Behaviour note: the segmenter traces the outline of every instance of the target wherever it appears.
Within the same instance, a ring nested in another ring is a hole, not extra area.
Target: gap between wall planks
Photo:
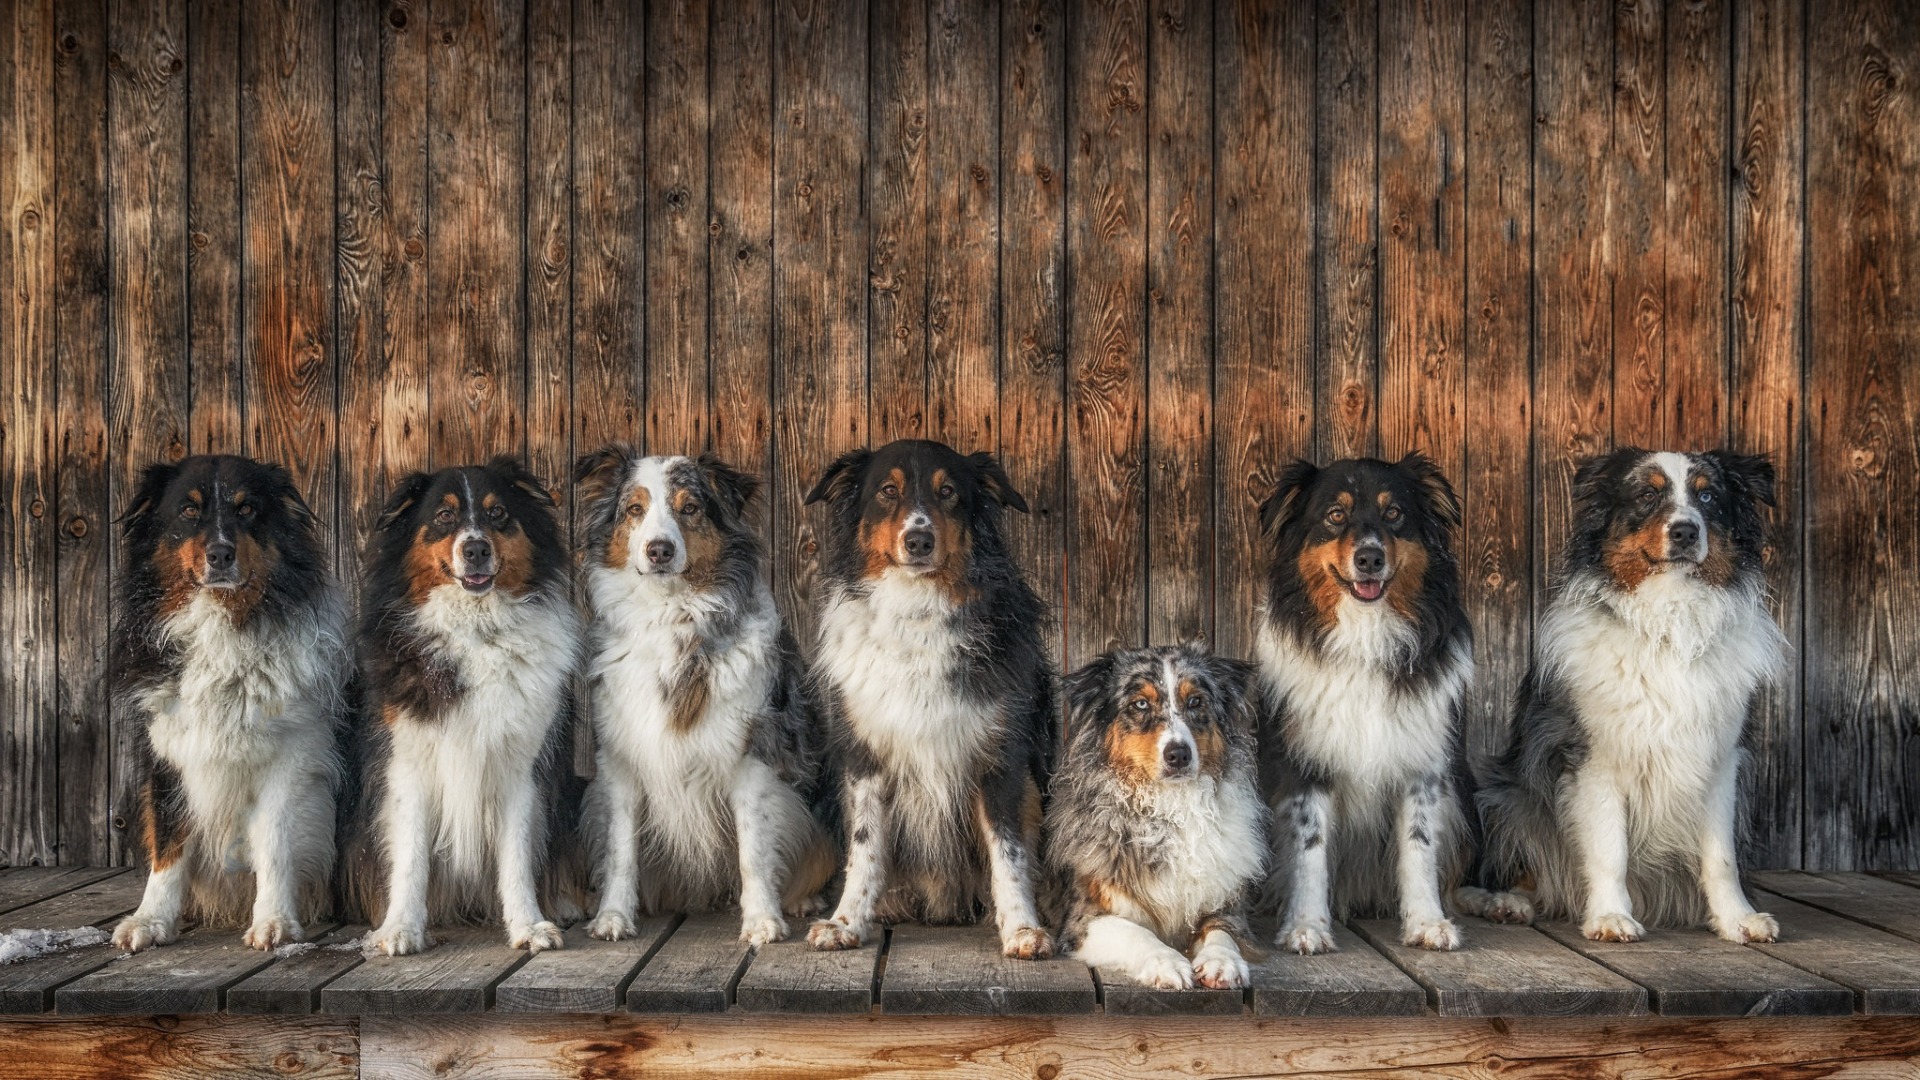
[[[1238,0],[753,1],[293,0],[263,7],[212,0],[14,0],[0,29],[0,104],[9,137],[0,250],[0,575],[0,860],[19,864],[124,862],[131,725],[106,702],[114,517],[142,463],[219,449],[285,458],[331,528],[335,560],[348,577],[379,500],[406,470],[521,452],[562,491],[575,453],[616,437],[660,453],[711,448],[770,479],[760,507],[777,595],[805,641],[821,514],[800,499],[828,459],[866,441],[918,435],[1001,452],[1034,513],[1010,516],[1011,543],[1060,617],[1053,641],[1070,664],[1115,643],[1203,634],[1244,655],[1259,591],[1256,504],[1291,457],[1426,449],[1450,471],[1469,508],[1459,544],[1481,671],[1467,708],[1470,746],[1497,746],[1566,527],[1572,457],[1627,440],[1768,451],[1782,472],[1769,581],[1795,660],[1757,712],[1747,814],[1755,864],[1833,868],[1914,866],[1920,537],[1915,490],[1920,331],[1920,33],[1894,0],[1720,0],[1678,7],[1387,0],[1280,5]]]

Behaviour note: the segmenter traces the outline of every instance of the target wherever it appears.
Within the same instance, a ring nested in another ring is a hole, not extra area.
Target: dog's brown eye
[[[1198,710],[1204,705],[1205,699],[1199,695],[1193,695],[1188,698],[1185,703],[1186,708],[1193,710]]]
[[[1338,525],[1344,523],[1347,518],[1347,512],[1342,508],[1336,506],[1328,511],[1327,516],[1327,521],[1332,524]]]
[[[250,517],[255,513],[254,508],[251,504],[243,503],[236,508],[237,515],[241,517]]]
[[[455,516],[454,512],[451,508],[443,507],[435,513],[435,521],[440,524],[449,524],[454,520]]]
[[[1401,509],[1397,506],[1390,506],[1385,510],[1384,517],[1389,522],[1396,522],[1400,520],[1403,515]]]
[[[680,513],[686,517],[691,518],[700,513],[702,507],[698,501],[689,500],[681,506]]]
[[[891,500],[897,498],[899,494],[899,490],[896,485],[889,483],[880,488],[879,493],[883,498]]]
[[[955,489],[950,485],[942,485],[939,489],[938,494],[941,499],[951,499],[955,493]]]
[[[180,512],[181,517],[188,519],[197,519],[200,515],[200,510],[197,505],[190,503],[183,506]]]
[[[504,508],[500,506],[495,506],[488,509],[488,516],[489,520],[496,522],[502,521],[506,518],[507,514]]]
[[[643,516],[645,512],[645,507],[637,503],[629,505],[626,509],[627,516],[633,518],[639,518]]]

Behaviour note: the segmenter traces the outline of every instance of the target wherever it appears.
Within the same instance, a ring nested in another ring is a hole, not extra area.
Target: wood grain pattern
[[[997,935],[990,926],[927,926],[908,924],[891,927],[879,992],[880,1010],[891,1015],[1067,1015],[1093,1013],[1097,1000],[1092,975],[1084,963],[1068,958],[1034,961],[1009,959],[1002,954]]]
[[[110,965],[56,990],[55,1008],[64,1015],[110,1015],[129,1016],[207,1013],[221,1012],[226,988],[273,963],[274,955],[244,946],[237,931],[226,927],[204,927],[185,932],[171,945],[151,949]]]
[[[1736,4],[1719,0],[1671,6],[1665,21],[1665,161],[1660,195],[1667,239],[1663,291],[1663,384],[1659,397],[1661,444],[1694,452],[1725,445],[1729,435],[1730,250],[1729,216],[1734,157],[1729,120],[1732,115],[1731,20]]]
[[[187,24],[187,153],[188,369],[191,414],[190,451],[197,453],[242,453],[248,450],[245,316],[243,280],[251,237],[245,234],[243,163],[243,97],[252,87],[243,69],[243,36],[253,48],[263,41],[258,24],[289,13],[263,10],[249,20],[250,8],[232,0],[212,0],[189,10]]]
[[[1428,1013],[1426,990],[1344,925],[1336,924],[1332,931],[1338,951],[1305,957],[1280,948],[1270,948],[1265,959],[1253,966],[1250,990],[1255,1015],[1288,1017],[1385,1016],[1422,1016]],[[1272,941],[1274,924],[1267,922],[1256,925],[1256,939],[1265,945]]]
[[[1364,920],[1354,924],[1355,931],[1427,989],[1430,1004],[1441,1016],[1517,1016],[1640,1015],[1647,1011],[1647,991],[1625,978],[1586,960],[1531,927],[1473,924],[1468,930],[1468,944],[1456,952],[1436,952],[1399,944],[1397,923],[1387,920]]]
[[[627,1007],[634,1012],[695,1013],[723,1012],[732,1004],[734,988],[750,956],[751,947],[740,942],[738,917],[714,913],[687,916],[653,953],[629,985],[625,998]]]
[[[1000,5],[998,0],[929,0],[926,35],[928,130],[927,138],[928,242],[926,277],[927,433],[965,452],[996,449],[999,441],[999,258],[997,234],[1001,195],[1000,156]],[[1017,489],[1025,478],[1017,472],[1011,474]]]
[[[364,925],[352,925],[308,937],[314,948],[276,959],[270,966],[228,987],[223,995],[226,1011],[236,1014],[263,1014],[294,1015],[320,1012],[320,991],[326,985],[365,960],[358,947],[360,939],[370,928]]]
[[[1744,946],[1726,942],[1705,930],[1656,930],[1637,943],[1589,942],[1575,925],[1543,921],[1537,929],[1561,944],[1646,988],[1650,1008],[1665,1016],[1845,1015],[1853,1011],[1852,991]]]
[[[883,950],[877,948],[826,952],[811,949],[796,925],[793,939],[759,947],[735,986],[735,1004],[746,1012],[865,1013],[872,1007],[883,963]]]
[[[527,7],[527,202],[523,270],[526,295],[526,452],[530,468],[547,483],[565,509],[571,503],[565,497],[577,448],[573,445],[573,260],[574,240],[573,143],[574,95],[573,47],[575,39],[572,0],[529,0]],[[570,515],[563,509],[561,530],[571,543]],[[590,752],[590,739],[577,739],[575,753]],[[580,716],[582,730],[591,729],[587,717]]]
[[[677,920],[673,916],[641,920],[634,938],[616,942],[598,942],[589,937],[580,925],[567,930],[566,948],[534,956],[495,988],[494,1008],[503,1011],[573,1012],[613,1012],[623,1008],[629,981],[672,931]]]
[[[935,227],[929,213],[928,136],[930,122],[927,0],[899,0],[870,7],[867,143],[866,147],[869,226],[867,261],[868,315],[868,415],[871,440],[877,445],[898,439],[928,436],[928,233]]]
[[[1612,29],[1613,91],[1609,113],[1611,147],[1606,159],[1606,232],[1609,242],[1603,254],[1610,275],[1613,358],[1613,443],[1651,448],[1664,444],[1662,408],[1666,351],[1666,263],[1670,250],[1663,191],[1668,149],[1667,69],[1665,46],[1666,5],[1646,0],[1629,0],[1615,7]]]
[[[135,1080],[192,1080],[212,1076],[281,1075],[310,1080],[356,1080],[364,1074],[359,1051],[359,1027],[354,1021],[315,1017],[207,1017],[51,1018],[0,1024],[12,1058],[33,1061],[33,1075],[44,1080],[76,1080],[105,1076]]]
[[[709,442],[708,179],[708,0],[678,0],[648,5],[645,35],[645,176],[644,327],[646,443],[651,453],[698,454]]]
[[[1920,1012],[1920,946],[1835,914],[1763,891],[1755,891],[1750,899],[1762,909],[1774,914],[1783,924],[1782,940],[1753,948],[1851,989],[1858,1010],[1868,1014]]]
[[[508,948],[503,930],[499,926],[434,929],[435,946],[424,952],[400,957],[373,956],[321,989],[321,1011],[331,1014],[374,1014],[389,1015],[482,1012],[492,1005],[494,986],[528,959],[527,951]]]
[[[1315,457],[1322,462],[1379,453],[1379,318],[1378,265],[1380,240],[1379,143],[1379,7],[1321,0],[1316,4],[1314,197],[1315,201],[1315,330],[1316,410]]]
[[[109,867],[17,867],[0,872],[0,914],[115,875],[124,871]]]
[[[1767,890],[1909,939],[1920,941],[1920,890],[1897,881],[1852,874],[1827,874],[1793,871],[1762,871],[1752,875],[1754,882]]]

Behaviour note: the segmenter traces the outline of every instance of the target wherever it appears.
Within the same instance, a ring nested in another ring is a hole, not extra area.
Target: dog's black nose
[[[1353,558],[1355,570],[1358,574],[1369,576],[1381,574],[1386,568],[1386,556],[1383,548],[1371,546],[1356,548]]]
[[[1668,536],[1670,544],[1674,547],[1691,551],[1697,546],[1700,533],[1699,526],[1691,521],[1677,521],[1669,525]]]
[[[482,537],[475,537],[464,540],[461,544],[460,552],[464,560],[470,564],[484,563],[492,557],[492,550],[490,541]]]
[[[662,539],[657,539],[648,542],[645,547],[645,554],[650,564],[657,566],[668,564],[674,559],[676,551],[675,545],[671,541]]]
[[[235,546],[231,543],[222,541],[208,544],[205,550],[206,566],[211,571],[227,571],[234,568],[236,560]]]
[[[917,559],[931,556],[935,547],[935,538],[931,530],[923,529],[914,529],[906,532],[903,538],[904,547],[909,556]]]
[[[1193,752],[1190,746],[1184,742],[1175,742],[1167,744],[1163,752],[1163,756],[1166,766],[1172,770],[1185,770],[1192,764]]]

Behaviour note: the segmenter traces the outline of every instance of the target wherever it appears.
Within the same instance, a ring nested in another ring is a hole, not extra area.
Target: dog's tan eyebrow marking
[[[1710,484],[1710,478],[1704,473],[1695,473],[1692,478],[1691,485],[1695,491],[1700,491],[1706,489]]]
[[[483,507],[487,508],[491,508],[498,504],[499,500],[495,493],[489,492],[482,500]]]
[[[1647,479],[1648,484],[1657,490],[1664,490],[1669,481],[1663,470],[1656,467],[1649,472]]]
[[[454,492],[447,492],[443,494],[441,502],[443,506],[453,509],[457,509],[459,505],[459,498]]]
[[[1343,508],[1351,510],[1355,503],[1355,496],[1352,492],[1346,491],[1340,491],[1336,497],[1336,502]]]
[[[240,505],[247,499],[247,492],[243,489],[235,491],[231,499],[231,503],[236,506]]]
[[[187,492],[188,499],[197,503],[203,500],[203,496],[201,490],[196,487]]]
[[[1376,501],[1378,506],[1384,510],[1392,503],[1392,496],[1390,492],[1382,491],[1378,495]]]

